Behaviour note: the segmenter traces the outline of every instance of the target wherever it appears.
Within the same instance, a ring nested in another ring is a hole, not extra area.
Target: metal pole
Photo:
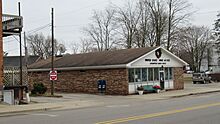
[[[171,30],[171,23],[172,19],[171,21],[172,7],[172,2],[174,1],[170,0],[169,1],[169,9],[168,22],[168,33],[167,46],[167,50],[169,50],[170,46]]]
[[[24,39],[25,53],[25,64],[26,68],[28,64],[28,53],[27,48],[26,37],[26,33],[24,31]]]
[[[19,28],[19,34],[20,48],[20,85],[22,85],[22,46],[21,33],[22,30],[23,29]],[[18,4],[19,16],[21,16],[20,3],[19,1]]]
[[[51,26],[52,30],[52,51],[51,64],[51,71],[54,71],[54,19],[53,15],[54,17],[53,9],[52,7],[52,14],[51,12],[52,20],[51,18],[52,23],[51,21],[52,26],[51,24],[52,28]],[[55,81],[51,80],[51,94],[53,97],[54,93],[54,82]]]

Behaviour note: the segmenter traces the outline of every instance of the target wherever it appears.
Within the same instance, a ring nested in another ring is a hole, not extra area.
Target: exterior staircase
[[[3,37],[6,37],[12,35],[20,35],[18,34],[22,31],[23,25],[23,20],[22,16],[12,15],[7,14],[3,14],[2,17],[2,23],[3,33]]]

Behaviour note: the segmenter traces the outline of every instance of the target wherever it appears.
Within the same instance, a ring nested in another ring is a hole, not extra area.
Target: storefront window
[[[158,81],[159,79],[159,68],[154,68],[154,81]]]
[[[129,82],[134,82],[134,69],[129,69]]]
[[[153,81],[153,68],[148,68],[148,81]]]
[[[146,81],[144,82],[149,81],[159,81],[159,72],[160,68],[133,68],[129,69],[129,82],[141,82],[144,81],[142,82]],[[164,68],[164,75],[165,80],[172,80],[173,78],[173,69],[171,68]]]
[[[140,82],[141,80],[141,69],[140,68],[136,68],[135,71],[135,82]]]
[[[147,81],[147,68],[142,68],[142,81]]]

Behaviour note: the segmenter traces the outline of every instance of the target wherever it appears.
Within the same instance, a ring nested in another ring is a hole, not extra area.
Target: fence
[[[20,67],[4,67],[4,78],[3,82],[4,86],[19,86],[21,85],[20,82]],[[28,74],[27,67],[22,67],[22,85],[29,86],[28,85]]]

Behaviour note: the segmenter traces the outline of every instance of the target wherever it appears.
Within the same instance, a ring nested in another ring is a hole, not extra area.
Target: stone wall
[[[106,80],[107,84],[106,85],[106,94],[117,95],[128,95],[128,73],[127,69],[106,69],[102,70],[91,70],[71,71],[58,71],[58,79],[55,83],[55,91],[57,92],[82,93],[98,93],[97,81],[100,80]],[[49,79],[49,72],[29,72],[29,79],[30,85],[31,87],[34,82],[44,83],[50,91],[50,85],[51,83]]]
[[[177,90],[184,89],[184,75],[183,77],[184,72],[183,68],[179,67],[180,68],[174,68],[174,72],[173,70],[174,74],[174,89]]]

